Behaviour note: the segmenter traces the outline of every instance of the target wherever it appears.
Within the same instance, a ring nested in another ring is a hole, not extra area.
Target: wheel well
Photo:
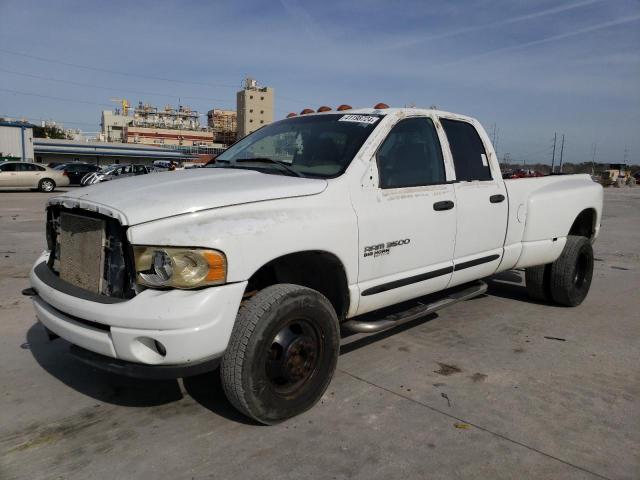
[[[349,307],[349,294],[346,273],[341,261],[334,255],[327,252],[317,251],[306,251],[286,255],[273,260],[263,266],[252,275],[248,282],[245,295],[254,293],[268,286],[280,283],[291,283],[311,288],[323,294],[332,303],[337,315],[341,320],[345,317]]]
[[[570,229],[569,235],[582,236],[592,239],[595,233],[596,212],[593,208],[583,210],[579,215],[578,215]]]

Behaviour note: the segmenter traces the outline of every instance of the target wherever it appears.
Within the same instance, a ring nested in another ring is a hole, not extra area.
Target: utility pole
[[[592,159],[592,170],[591,175],[594,175],[595,171],[595,162],[597,146],[597,143],[594,142],[593,144]]]
[[[496,158],[499,158],[498,151],[498,140],[499,130],[496,123],[493,123],[492,128],[492,143],[496,154]]]
[[[553,149],[552,159],[551,170],[551,174],[555,173],[554,172],[555,155],[557,138],[557,133],[554,132]]]
[[[559,172],[562,173],[563,156],[565,137],[564,133],[562,136],[561,152],[560,155]]]

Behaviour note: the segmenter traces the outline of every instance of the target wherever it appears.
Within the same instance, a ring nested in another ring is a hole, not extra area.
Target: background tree
[[[68,139],[67,135],[65,134],[63,130],[56,126],[51,125],[43,126],[37,126],[33,128],[33,134],[34,138],[40,138],[63,139]]]

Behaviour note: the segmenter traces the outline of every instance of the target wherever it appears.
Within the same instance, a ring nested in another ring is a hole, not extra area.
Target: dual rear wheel
[[[555,303],[566,306],[579,306],[586,297],[590,288],[593,274],[594,260],[592,245],[588,238],[580,236],[568,236],[565,246],[561,255],[554,263],[527,268],[525,272],[526,287],[529,295],[532,299],[543,302]]]

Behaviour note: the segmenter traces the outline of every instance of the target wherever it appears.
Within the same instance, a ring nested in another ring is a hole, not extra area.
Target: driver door
[[[447,175],[439,137],[431,119],[426,117],[413,117],[401,120],[393,127],[372,160],[371,178],[377,178],[373,185],[364,185],[354,194],[353,202],[358,221],[359,239],[359,277],[360,298],[357,315],[383,307],[447,288],[453,271],[453,259],[456,229],[455,193],[452,184],[447,183]]]

